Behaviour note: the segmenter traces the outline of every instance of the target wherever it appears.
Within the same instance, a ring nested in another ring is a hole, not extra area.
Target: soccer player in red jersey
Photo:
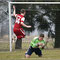
[[[13,10],[13,14],[16,18],[15,24],[13,30],[17,37],[17,41],[20,40],[20,39],[25,37],[25,31],[24,33],[23,28],[20,28],[23,26],[29,28],[30,28],[32,27],[25,24],[24,23],[25,17],[24,17],[26,13],[25,9],[21,9],[20,14],[16,14],[15,10],[15,6],[13,6],[14,12]],[[17,42],[16,43],[17,45]]]

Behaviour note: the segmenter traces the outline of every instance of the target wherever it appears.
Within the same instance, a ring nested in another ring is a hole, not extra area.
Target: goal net
[[[46,10],[51,13],[50,11],[47,9],[47,5],[49,5],[50,6],[51,3],[51,7],[52,5],[60,4],[59,2],[9,2],[9,40],[10,40],[10,51],[12,51],[14,49],[14,43],[12,43],[13,27],[15,21],[15,18],[12,15],[13,14],[13,8],[12,7],[13,5],[18,6],[16,8],[17,13],[19,13],[19,10],[23,8],[23,9],[26,9],[27,13],[26,13],[27,15],[26,15],[26,22],[25,23],[28,24],[29,22],[32,24],[33,27],[33,24],[36,25],[34,26],[35,30],[32,28],[31,32],[29,32],[31,30],[27,29],[27,32],[26,32],[27,36],[22,40],[22,49],[28,49],[29,45],[31,41],[34,37],[39,35],[40,30],[38,31],[38,28],[37,28],[39,24],[38,22],[39,22],[39,19],[41,20],[39,17],[40,17],[46,20],[47,22],[52,22],[49,20],[47,15],[44,15],[46,12]],[[42,25],[44,21],[42,21]],[[46,8],[44,7],[45,4]],[[36,20],[38,20],[37,23]],[[55,24],[53,23],[54,26]],[[42,15],[43,17],[41,17]],[[27,20],[29,20],[28,22]],[[34,31],[33,33],[32,31]],[[41,32],[43,32],[42,30]],[[33,20],[33,23],[32,23]],[[52,28],[52,27],[49,27]],[[55,32],[52,32],[55,33]],[[30,15],[28,16],[28,15]],[[54,30],[54,31],[56,31]],[[48,33],[46,32],[46,33]],[[44,8],[44,9],[43,9]],[[43,15],[44,15],[44,16]],[[34,17],[34,18],[33,17]],[[34,24],[35,23],[35,24]],[[31,32],[32,32],[32,33]],[[13,42],[14,42],[14,41]]]

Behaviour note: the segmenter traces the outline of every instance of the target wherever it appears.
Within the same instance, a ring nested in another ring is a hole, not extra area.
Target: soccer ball
[[[44,46],[39,46],[40,49],[44,49]]]

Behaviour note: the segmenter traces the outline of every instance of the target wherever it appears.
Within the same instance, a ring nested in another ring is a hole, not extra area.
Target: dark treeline
[[[16,6],[16,12],[19,14],[20,13],[20,9],[25,9],[26,10],[26,16],[25,16],[26,20],[25,21],[25,23],[31,25],[32,27],[31,29],[24,28],[27,31],[27,30],[32,32],[35,28],[34,26],[37,26],[38,30],[45,30],[45,31],[48,31],[49,28],[51,29],[51,27],[50,26],[51,24],[55,24],[55,19],[56,19],[56,10],[60,10],[56,8],[57,5],[22,5],[20,4],[20,5],[15,5]],[[45,15],[47,17],[49,18],[49,22],[48,19],[45,18],[44,20]],[[54,8],[54,6],[56,7]],[[38,24],[36,25],[36,23]],[[38,26],[37,25],[38,25]]]

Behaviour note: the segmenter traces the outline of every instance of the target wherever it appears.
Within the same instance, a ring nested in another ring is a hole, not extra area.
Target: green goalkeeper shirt
[[[38,37],[36,37],[31,41],[30,46],[32,46],[34,48],[38,48],[37,43],[41,43],[45,44],[45,41],[43,40],[40,41]]]

